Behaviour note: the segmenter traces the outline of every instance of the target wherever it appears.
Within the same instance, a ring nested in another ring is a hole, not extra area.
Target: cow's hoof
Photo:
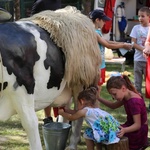
[[[72,147],[69,146],[64,149],[66,150],[78,150]]]
[[[53,122],[53,118],[52,117],[48,117],[44,119],[43,118],[44,125],[48,123],[49,123]]]

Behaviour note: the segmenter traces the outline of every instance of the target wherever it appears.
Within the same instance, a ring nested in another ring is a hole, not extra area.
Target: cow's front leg
[[[29,140],[30,148],[32,150],[42,150],[41,142],[38,128],[38,119],[34,110],[34,108],[32,109],[24,108],[27,110],[28,114],[27,115],[26,110],[24,114],[20,116],[21,118],[22,125],[24,128],[27,134]]]
[[[19,100],[15,100],[14,104],[15,106],[15,108],[17,112],[20,117],[22,125],[26,132],[28,137],[30,148],[30,150],[42,150],[42,147],[39,133],[38,126],[38,119],[35,112],[34,107],[34,98],[33,100],[32,96],[24,96],[26,97],[21,97],[23,98]]]

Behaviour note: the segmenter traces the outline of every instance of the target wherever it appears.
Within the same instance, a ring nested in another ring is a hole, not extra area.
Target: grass
[[[0,122],[0,150],[29,150],[29,145],[27,137],[25,132],[20,122],[18,115],[14,115],[16,116],[12,116],[7,122]],[[126,116],[123,107],[120,108],[116,110],[112,110],[105,106],[101,104],[100,107],[105,110],[112,114],[114,117],[118,119],[120,123],[121,123],[125,122],[126,118]],[[37,115],[39,119],[39,127],[41,139],[43,147],[44,150],[45,150],[44,141],[43,143],[42,126],[43,124],[42,119],[44,118],[44,114],[42,109],[41,111],[37,112]],[[110,73],[112,71],[120,71],[120,66],[116,65],[108,65],[107,67],[107,71]],[[101,95],[102,97],[107,99],[111,99],[110,95],[108,94],[106,90],[105,85],[103,85]],[[127,70],[129,74],[130,72],[130,78],[132,82],[133,80],[133,65],[126,65],[126,72]],[[78,150],[86,150],[86,146],[83,137],[81,137],[81,141],[78,145]],[[149,104],[149,100],[147,99],[145,99],[146,105],[148,108]],[[81,133],[85,132],[84,131],[85,125],[85,122],[82,127],[82,129]],[[147,124],[150,124],[150,114],[148,111],[148,119],[149,123]],[[143,93],[145,88],[144,83],[143,84]],[[150,130],[149,132],[149,138],[150,136]],[[150,150],[150,148],[145,149],[148,150]]]

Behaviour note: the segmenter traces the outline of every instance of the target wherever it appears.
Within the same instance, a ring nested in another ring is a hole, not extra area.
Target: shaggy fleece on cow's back
[[[69,85],[76,84],[74,85],[81,84],[87,86],[88,86],[92,83],[95,78],[95,77],[99,72],[99,66],[101,62],[100,50],[99,49],[94,27],[92,22],[91,21],[88,17],[84,15],[78,10],[74,7],[68,6],[67,7],[54,11],[47,10],[36,14],[29,18],[23,19],[26,20],[31,21],[38,25],[50,33],[50,36],[57,45],[62,48],[66,58],[65,71],[65,78],[67,81]]]

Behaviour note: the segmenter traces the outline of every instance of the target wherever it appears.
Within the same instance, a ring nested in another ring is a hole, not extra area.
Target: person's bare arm
[[[141,125],[141,115],[139,114],[135,115],[133,115],[133,118],[134,122],[131,126],[127,127],[124,127],[120,126],[120,130],[117,135],[118,137],[122,137],[125,133],[128,133],[136,131],[140,129]]]
[[[107,42],[112,44],[116,44],[123,43],[121,44],[125,43],[123,42],[111,41],[107,40]]]
[[[76,120],[80,118],[85,117],[85,115],[87,110],[86,109],[78,110],[76,113],[72,114],[66,112],[62,109],[59,109],[58,113],[60,114],[58,115],[61,115],[65,118],[70,121]]]
[[[113,42],[115,43],[109,41],[109,42],[102,37],[97,33],[97,39],[99,43],[105,47],[110,48],[108,49],[113,49],[124,48],[130,50],[132,47],[130,43],[117,42]]]
[[[150,55],[150,27],[148,33],[147,38],[145,44],[145,49],[144,47],[143,53],[146,57]]]
[[[137,39],[133,38],[131,38],[131,41],[134,42],[133,47],[138,50],[143,51],[144,49],[145,48],[137,44]]]
[[[74,110],[65,108],[64,110],[66,113],[73,114],[77,112],[79,110]]]
[[[124,104],[123,103],[122,101],[117,101],[113,102],[109,100],[106,100],[100,97],[99,96],[98,101],[99,101],[103,104],[112,109],[115,109],[120,107]]]

